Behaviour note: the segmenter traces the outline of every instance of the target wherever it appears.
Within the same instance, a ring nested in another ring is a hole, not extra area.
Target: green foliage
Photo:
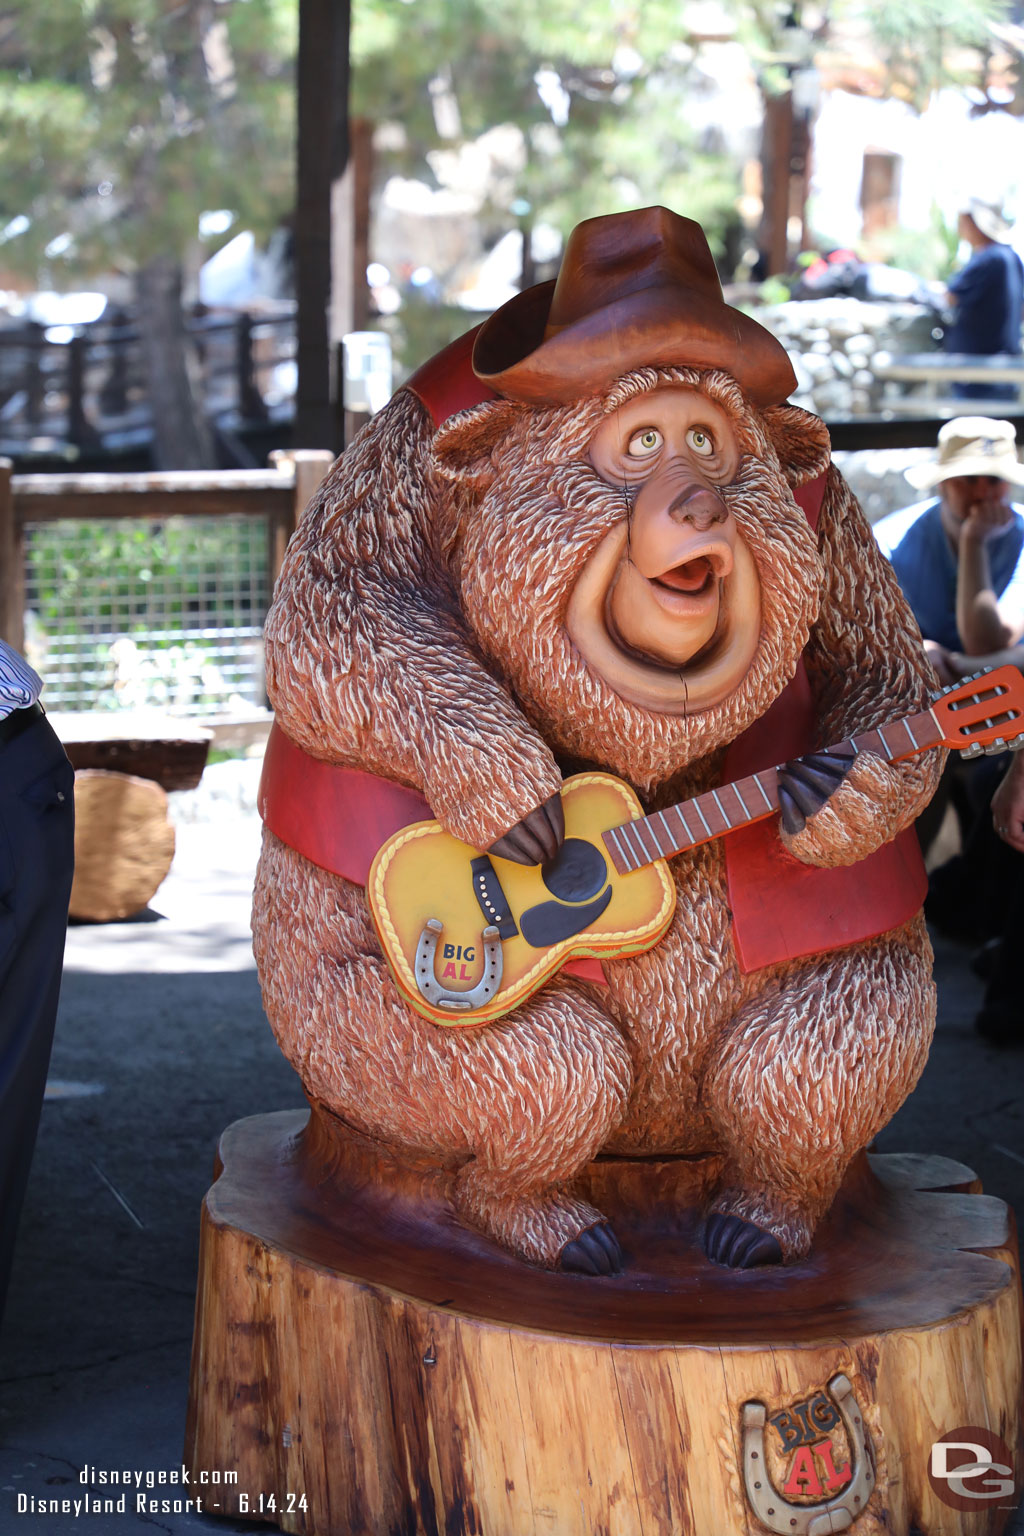
[[[425,359],[433,356],[464,333],[474,322],[474,317],[464,309],[454,305],[436,305],[425,301],[413,291],[404,296],[401,310],[393,315],[379,318],[374,327],[389,334],[391,339],[396,382],[401,382]]]
[[[28,216],[31,227],[0,245],[2,263],[36,277],[45,260],[49,280],[59,285],[63,275],[111,265],[133,270],[159,255],[182,259],[195,239],[199,212],[209,207],[229,207],[247,227],[266,231],[289,209],[293,194],[292,155],[297,0],[149,0],[10,0],[5,8],[20,55],[0,78],[0,140],[4,145],[4,177],[0,183],[0,230],[17,216]],[[72,235],[67,248],[44,254],[56,237]]]
[[[937,205],[932,204],[928,229],[924,231],[909,230],[898,227],[880,233],[877,239],[878,253],[881,259],[928,280],[946,280],[952,273],[956,263],[959,241],[956,222],[947,223]]]
[[[837,0],[835,19],[856,23],[868,31],[886,69],[888,91],[922,110],[932,92],[945,86],[978,81],[978,55],[987,53],[991,44],[990,22],[1012,20],[1012,0]]]
[[[650,0],[641,6],[621,0],[597,0],[584,8],[564,0],[525,0],[516,6],[459,0],[357,0],[353,21],[353,111],[401,126],[400,142],[387,152],[382,174],[398,173],[432,181],[431,152],[451,146],[438,129],[440,95],[461,139],[470,141],[497,124],[512,124],[522,132],[524,166],[495,189],[481,219],[495,236],[518,223],[547,222],[566,234],[581,218],[660,201],[703,221],[713,240],[723,233],[738,197],[738,169],[724,154],[700,145],[686,109],[700,78],[675,4]],[[536,79],[540,69],[551,73],[564,93],[565,121],[542,100]]]
[[[268,593],[268,551],[264,519],[231,516],[216,519],[176,518],[161,522],[110,520],[37,524],[27,531],[28,656],[44,678],[51,701],[77,708],[136,707],[143,704],[211,705],[224,702],[234,690],[231,657],[239,643],[225,641],[218,631],[247,631],[255,648]]]
[[[46,634],[71,634],[85,622],[95,631],[131,634],[167,628],[244,626],[260,622],[253,595],[265,581],[267,555],[265,526],[261,520],[233,517],[216,520],[176,518],[157,524],[135,519],[39,524],[30,531],[28,553],[32,610]]]

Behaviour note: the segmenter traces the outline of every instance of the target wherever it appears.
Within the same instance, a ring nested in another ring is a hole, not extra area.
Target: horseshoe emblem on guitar
[[[484,952],[484,972],[479,982],[472,988],[463,992],[449,990],[437,979],[435,961],[437,945],[444,930],[444,924],[435,918],[430,918],[422,930],[416,953],[415,964],[416,984],[423,998],[433,1006],[455,1011],[476,1009],[487,1004],[501,986],[503,963],[499,930],[493,925],[486,926],[481,935]]]
[[[397,832],[375,855],[367,886],[370,908],[387,962],[404,999],[426,1019],[451,1026],[479,1025],[503,1016],[551,978],[566,961],[580,957],[613,958],[650,950],[667,931],[675,908],[675,886],[666,862],[672,856],[774,814],[779,806],[779,769],[769,768],[648,816],[630,787],[609,774],[585,773],[566,779],[561,793],[567,833],[560,854],[548,866],[529,866],[482,854],[446,834],[437,822],[418,822]],[[959,683],[936,697],[929,709],[870,731],[830,750],[840,756],[868,750],[893,763],[941,744],[969,756],[1024,747],[1024,677],[1014,666],[1005,666]]]

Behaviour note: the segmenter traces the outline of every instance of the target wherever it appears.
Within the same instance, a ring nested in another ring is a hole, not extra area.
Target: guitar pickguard
[[[604,894],[595,901],[579,906],[571,906],[559,901],[542,902],[530,908],[520,916],[520,926],[524,939],[535,948],[543,948],[571,938],[582,932],[601,917],[612,900],[612,889],[609,885]]]

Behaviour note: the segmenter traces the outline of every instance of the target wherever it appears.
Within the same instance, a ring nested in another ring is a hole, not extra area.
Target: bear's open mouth
[[[676,563],[646,576],[630,555],[629,530],[620,524],[605,535],[577,579],[566,616],[567,633],[588,666],[625,700],[652,711],[689,715],[714,706],[739,687],[758,649],[761,627],[760,587],[754,559],[742,539],[680,539],[667,558],[677,555]],[[617,603],[623,584],[629,584],[624,605]]]
[[[661,586],[673,591],[692,596],[704,594],[716,579],[716,570],[712,561],[706,554],[682,563],[653,579],[654,585]]]

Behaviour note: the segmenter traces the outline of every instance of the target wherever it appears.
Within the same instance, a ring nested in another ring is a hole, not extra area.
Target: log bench
[[[212,736],[211,730],[156,712],[119,713],[52,714],[49,718],[75,770],[75,872],[70,905],[71,917],[98,922],[119,921],[145,908],[170,870],[176,838],[168,817],[168,791],[195,788],[201,780]]]

